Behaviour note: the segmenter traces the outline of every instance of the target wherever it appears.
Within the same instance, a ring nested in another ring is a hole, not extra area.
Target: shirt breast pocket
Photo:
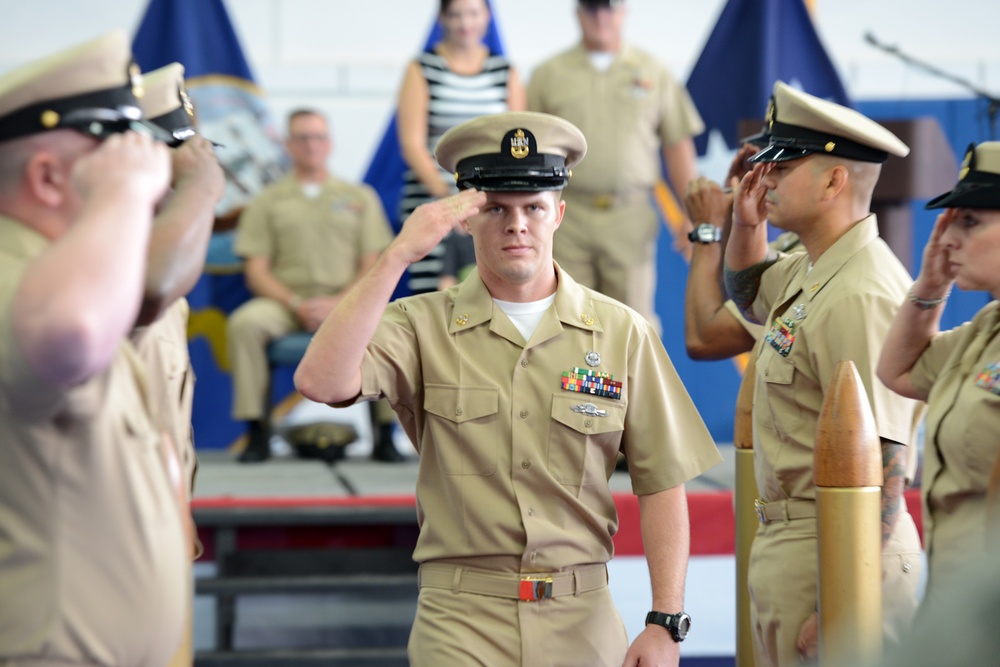
[[[557,394],[553,396],[547,460],[550,472],[560,483],[574,486],[601,483],[605,484],[616,462],[624,429],[625,410],[620,402],[583,394]]]
[[[497,466],[499,393],[495,387],[475,387],[428,384],[425,388],[424,408],[427,414],[427,438],[421,456],[434,456],[442,470],[449,475],[493,475]]]
[[[763,423],[762,426],[784,434],[792,432],[801,422],[801,412],[795,394],[795,363],[783,357],[775,351],[765,348],[762,358],[758,359],[757,374],[767,385],[767,399],[766,413],[770,418],[771,424]]]

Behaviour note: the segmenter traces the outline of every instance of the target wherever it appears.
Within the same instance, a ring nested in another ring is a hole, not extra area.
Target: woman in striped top
[[[441,170],[433,157],[433,149],[441,135],[450,128],[477,116],[527,108],[525,92],[516,71],[505,57],[491,53],[483,42],[491,18],[486,0],[441,0],[440,22],[444,37],[429,51],[421,54],[407,68],[400,94],[398,117],[399,140],[407,168],[400,205],[400,220],[404,221],[419,204],[451,194],[455,188],[453,176]],[[426,258],[410,266],[408,286],[413,294],[436,290],[445,246],[442,242]]]

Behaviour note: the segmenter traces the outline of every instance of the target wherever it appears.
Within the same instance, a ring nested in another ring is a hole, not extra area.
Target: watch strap
[[[721,241],[722,232],[721,228],[710,223],[698,223],[688,235],[688,240],[694,243],[698,243],[705,244],[719,242]]]
[[[658,625],[664,627],[670,632],[673,639],[677,642],[682,642],[686,638],[687,632],[687,628],[682,632],[679,626],[682,619],[687,619],[687,625],[690,625],[690,616],[683,611],[675,614],[670,614],[654,611],[650,611],[646,617],[645,623]]]

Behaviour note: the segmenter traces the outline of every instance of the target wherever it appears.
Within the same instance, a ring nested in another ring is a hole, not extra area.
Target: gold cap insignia
[[[974,157],[974,148],[970,148],[965,154],[959,174],[959,180],[963,180],[968,174],[970,172]]]
[[[768,106],[765,117],[765,122],[767,125],[769,131],[773,129],[773,125],[775,118],[776,114],[776,110],[775,103],[773,96],[769,100]]]
[[[510,151],[512,156],[516,159],[522,159],[528,156],[530,152],[529,142],[522,129],[517,129],[512,138],[511,136],[511,146]]]
[[[142,98],[145,92],[140,68],[135,62],[129,65],[128,71],[133,95],[137,98]]]
[[[190,118],[194,119],[194,105],[185,88],[181,87],[179,91],[179,96],[185,111]]]
[[[835,142],[830,141],[832,142],[827,142],[824,147],[824,150],[829,153],[833,151],[836,145]]]
[[[57,126],[60,120],[60,114],[53,110],[44,110],[40,116],[40,122],[43,127],[47,129],[51,129]]]

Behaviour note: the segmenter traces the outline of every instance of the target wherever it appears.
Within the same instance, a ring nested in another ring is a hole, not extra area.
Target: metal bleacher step
[[[205,651],[196,653],[194,667],[383,667],[406,667],[408,663],[405,647],[382,648],[376,647],[366,648],[334,649],[259,650],[233,651]]]

